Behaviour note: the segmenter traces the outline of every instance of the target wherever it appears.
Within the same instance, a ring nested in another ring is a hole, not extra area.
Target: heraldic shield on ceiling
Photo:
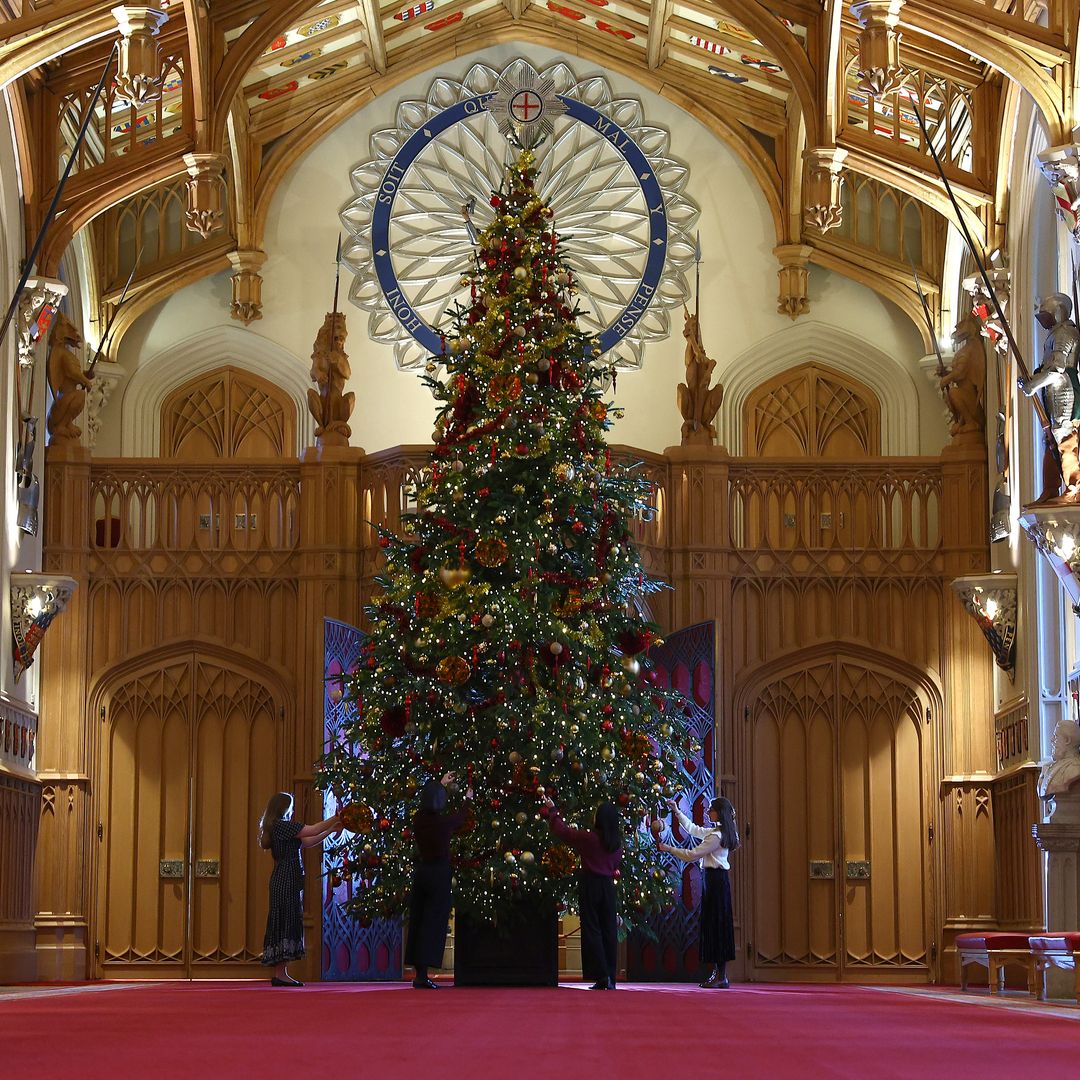
[[[399,368],[417,368],[439,351],[439,331],[446,309],[467,296],[460,279],[474,264],[473,237],[491,221],[490,197],[516,153],[507,136],[533,148],[539,172],[538,189],[549,206],[579,287],[583,327],[600,337],[606,363],[625,368],[641,367],[646,344],[669,336],[671,310],[689,300],[688,271],[695,259],[694,230],[700,211],[687,194],[689,168],[670,154],[670,132],[647,122],[639,99],[616,95],[603,75],[579,79],[565,62],[539,70],[520,58],[500,70],[478,63],[459,81],[439,76],[432,82],[425,100],[405,100],[398,105],[395,127],[374,132],[370,140],[371,157],[351,170],[354,197],[340,214],[348,234],[341,259],[355,274],[349,297],[369,314],[370,338],[393,346]]]

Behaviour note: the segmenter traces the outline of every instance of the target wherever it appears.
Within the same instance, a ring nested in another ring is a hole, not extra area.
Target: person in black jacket
[[[421,789],[418,809],[411,820],[417,852],[410,899],[405,962],[415,968],[414,989],[437,989],[437,984],[427,976],[430,968],[441,966],[446,940],[451,903],[450,839],[469,819],[465,808],[452,814],[446,812],[447,795],[446,786],[454,779],[448,772],[440,781],[431,780]],[[466,798],[472,798],[472,790],[467,789]]]

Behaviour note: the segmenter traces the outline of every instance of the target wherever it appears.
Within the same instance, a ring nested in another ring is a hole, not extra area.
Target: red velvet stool
[[[1080,932],[1064,932],[1029,936],[1029,946],[1034,958],[1039,981],[1038,995],[1040,1000],[1046,1000],[1046,972],[1051,966],[1074,971],[1074,998],[1080,1005]]]
[[[961,989],[968,990],[967,965],[978,964],[988,969],[988,985],[991,993],[998,993],[1004,990],[1005,967],[1010,964],[1023,967],[1026,973],[1029,993],[1035,994],[1035,964],[1027,933],[982,932],[957,935],[955,941],[960,967]]]

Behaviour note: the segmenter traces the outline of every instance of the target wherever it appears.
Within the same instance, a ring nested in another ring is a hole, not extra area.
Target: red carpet
[[[430,1068],[439,1077],[490,1080],[537,1078],[638,1078],[821,1077],[1000,1077],[1072,1075],[1080,1042],[1080,1012],[1004,1008],[850,987],[743,984],[725,992],[684,987],[632,985],[613,993],[591,993],[573,986],[533,990],[444,988],[434,993],[413,992],[402,985],[315,984],[295,992],[252,983],[158,983],[71,993],[37,992],[35,997],[0,997],[0,1074],[7,1080],[66,1078],[170,1078],[277,1077],[414,1078]]]

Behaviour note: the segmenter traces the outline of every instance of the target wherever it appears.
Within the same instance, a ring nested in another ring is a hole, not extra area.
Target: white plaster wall
[[[460,76],[477,60],[498,66],[521,54],[542,65],[558,55],[535,47],[510,45],[486,50],[410,80],[356,114],[320,142],[295,166],[275,195],[264,244],[264,316],[247,331],[278,344],[305,363],[332,296],[333,255],[340,226],[336,212],[351,198],[350,167],[367,158],[370,133],[391,125],[399,100],[424,96],[435,74]],[[673,154],[690,165],[690,196],[701,206],[703,338],[721,376],[736,357],[752,358],[754,345],[792,324],[776,311],[777,263],[771,251],[776,242],[768,207],[751,174],[732,151],[674,105],[619,76],[607,74],[616,91],[641,98],[648,121],[670,129]],[[910,435],[908,453],[936,453],[947,439],[940,406],[915,365],[922,352],[917,331],[898,310],[866,288],[836,274],[814,267],[810,277],[811,313],[798,321],[797,328],[811,321],[823,328],[835,325],[893,359],[893,369],[883,374],[869,360],[862,378],[871,385],[885,377],[911,383],[917,415],[894,418]],[[414,373],[395,370],[391,349],[366,341],[367,313],[348,305],[350,353],[358,402],[353,421],[353,442],[369,451],[430,438],[435,407]],[[627,412],[612,434],[613,440],[656,451],[678,442],[681,420],[675,402],[675,387],[683,375],[681,317],[675,317],[671,338],[648,347],[643,371],[619,374],[618,402]],[[144,316],[124,339],[118,360],[130,372],[199,331],[229,322],[230,276],[226,272],[186,288]],[[120,424],[129,425],[119,393],[108,408],[96,453],[104,456],[121,452]],[[818,347],[812,356],[800,346],[797,333],[792,335],[792,364],[811,359],[829,363]],[[597,72],[595,66],[576,58],[566,58],[579,77]]]
[[[0,407],[4,435],[0,447],[4,517],[0,546],[0,698],[35,707],[37,692],[37,666],[32,667],[17,686],[14,682],[9,594],[10,576],[13,570],[38,569],[40,565],[41,546],[39,537],[30,537],[16,527],[15,447],[18,434],[18,410],[16,398],[15,373],[17,367],[16,330],[14,320],[0,350]],[[24,249],[21,186],[8,98],[5,91],[0,100],[0,298],[5,312],[19,279]],[[40,419],[36,458],[36,474],[43,482],[43,458],[45,435],[44,409],[45,389],[44,354],[40,353],[34,411]]]

